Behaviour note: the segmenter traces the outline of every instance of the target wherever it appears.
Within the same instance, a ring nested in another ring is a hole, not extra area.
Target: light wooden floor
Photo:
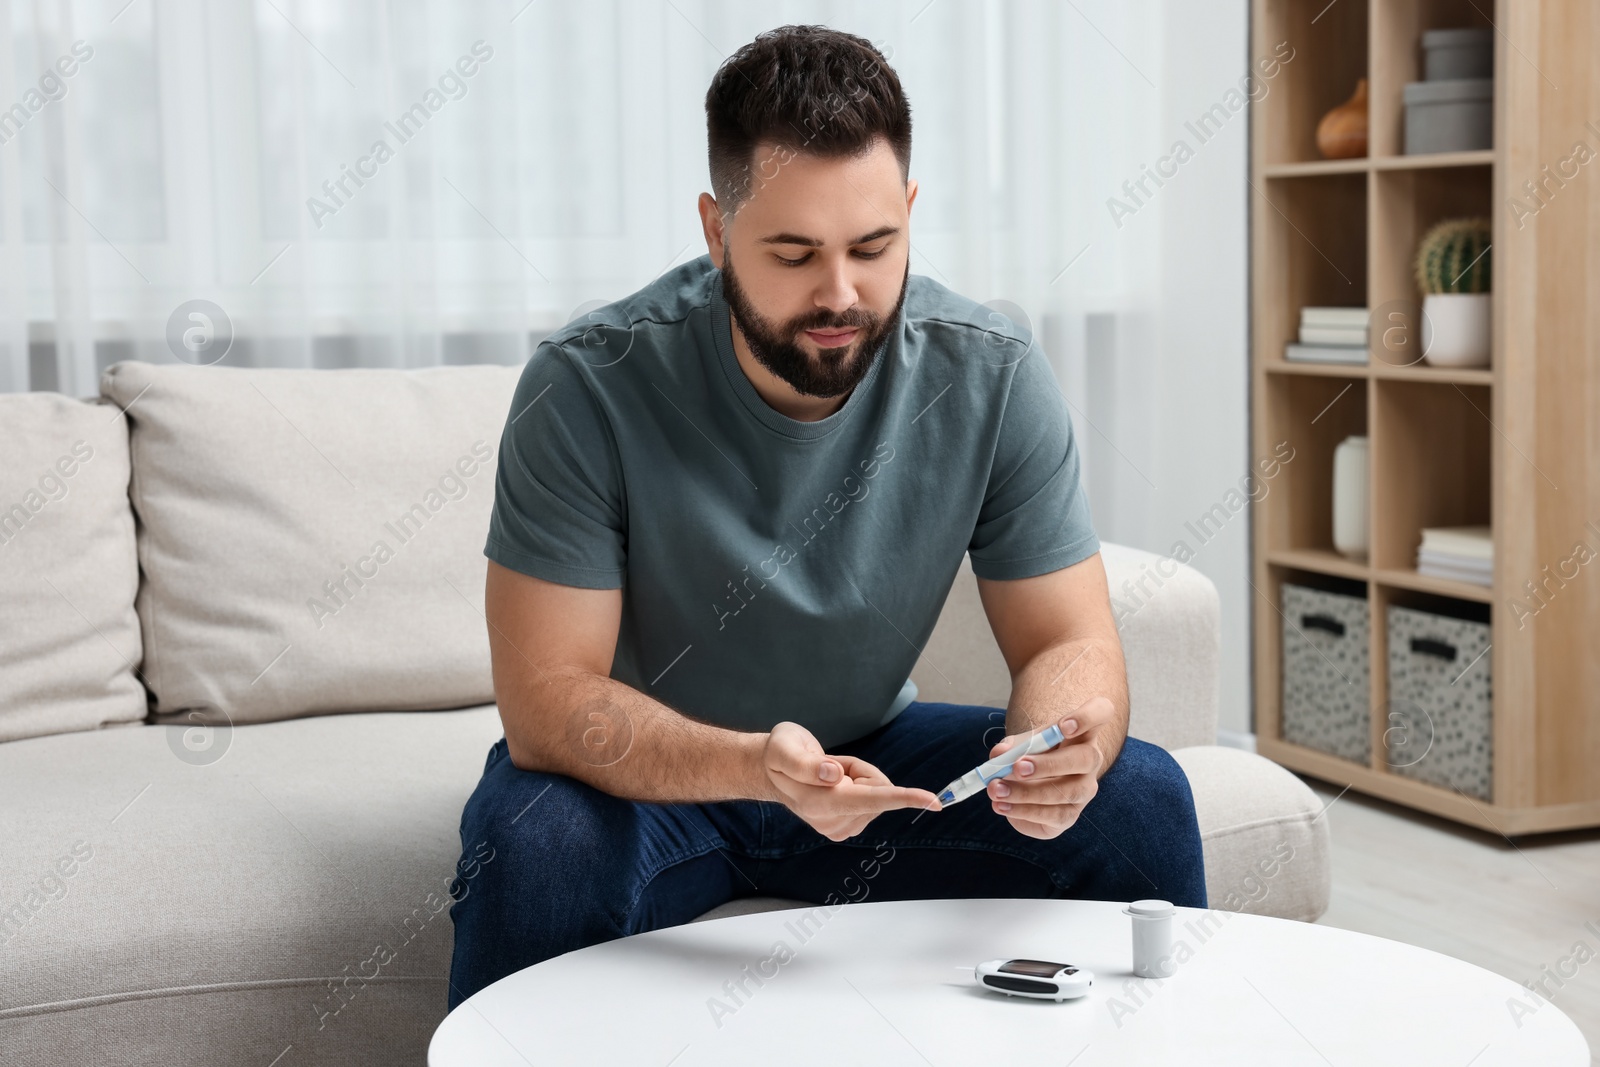
[[[1576,943],[1585,942],[1595,955],[1560,989],[1550,982],[1551,1000],[1584,1032],[1596,1064],[1600,1064],[1600,939],[1583,924],[1590,922],[1600,929],[1600,831],[1539,835],[1513,842],[1351,792],[1308,779],[1328,807],[1333,855],[1332,901],[1321,923],[1403,941],[1453,956],[1522,982],[1541,979],[1541,970],[1573,954]]]

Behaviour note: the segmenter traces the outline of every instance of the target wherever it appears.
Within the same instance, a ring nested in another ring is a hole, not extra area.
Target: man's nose
[[[849,264],[841,263],[832,268],[820,284],[814,298],[816,304],[838,316],[852,308],[858,303],[859,295],[850,275]]]

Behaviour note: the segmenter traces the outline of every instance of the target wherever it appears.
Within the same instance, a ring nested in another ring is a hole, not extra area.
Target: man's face
[[[825,398],[847,394],[866,374],[895,325],[905,295],[909,266],[909,211],[917,189],[914,181],[902,184],[898,163],[886,140],[879,139],[870,153],[856,158],[820,158],[772,145],[759,146],[752,159],[752,192],[725,226],[707,223],[714,261],[719,260],[715,229],[720,229],[722,282],[732,317],[756,361],[802,395]]]

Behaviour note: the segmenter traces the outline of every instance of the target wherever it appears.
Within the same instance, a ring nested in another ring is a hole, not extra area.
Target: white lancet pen
[[[1051,749],[1062,742],[1064,738],[1058,723],[1053,723],[1032,736],[1026,743],[1014,745],[1005,752],[981,764],[948,785],[938,796],[941,807],[958,802],[985,790],[990,781],[1008,775],[1017,760],[1023,756]]]

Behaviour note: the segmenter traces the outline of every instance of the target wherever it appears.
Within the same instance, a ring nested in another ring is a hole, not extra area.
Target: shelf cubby
[[[1268,423],[1255,451],[1262,456],[1277,455],[1284,444],[1293,449],[1265,496],[1256,506],[1268,512],[1270,535],[1266,548],[1334,555],[1332,536],[1332,470],[1334,449],[1349,435],[1367,433],[1367,380],[1315,375],[1274,375],[1266,380]]]
[[[1358,80],[1367,75],[1368,6],[1348,0],[1323,6],[1298,0],[1260,0],[1256,6],[1256,31],[1251,55],[1258,60],[1279,55],[1284,44],[1292,51],[1257,108],[1255,121],[1269,129],[1268,155],[1262,162],[1271,164],[1315,161],[1321,158],[1314,141],[1317,122],[1325,112],[1351,98]]]
[[[1483,0],[1374,0],[1370,11],[1373,26],[1369,88],[1369,151],[1374,158],[1400,155],[1403,150],[1403,85],[1422,79],[1421,33],[1433,29],[1491,26]]]
[[[1491,215],[1492,166],[1482,164],[1469,166],[1375,170],[1372,175],[1369,241],[1372,265],[1368,299],[1372,314],[1370,325],[1370,359],[1375,368],[1417,371],[1424,374],[1448,373],[1451,369],[1433,367],[1421,361],[1421,297],[1413,269],[1417,244],[1429,228],[1445,218]]]
[[[1370,561],[1379,570],[1414,571],[1423,528],[1441,526],[1487,525],[1491,522],[1489,387],[1395,380],[1375,381],[1374,423],[1370,446],[1374,461],[1370,482],[1373,525]]]
[[[1305,306],[1364,306],[1367,289],[1367,251],[1366,238],[1367,176],[1362,172],[1267,180],[1258,194],[1256,246],[1281,266],[1270,279],[1262,279],[1253,333],[1258,360],[1282,365],[1285,345],[1298,337],[1300,311]]]

